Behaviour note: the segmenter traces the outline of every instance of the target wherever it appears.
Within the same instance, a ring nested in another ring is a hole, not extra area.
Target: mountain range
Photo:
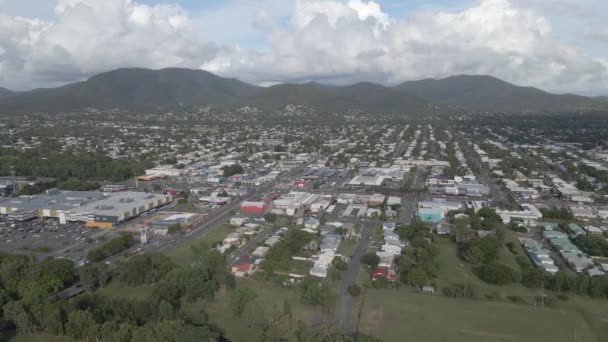
[[[14,93],[11,91],[5,88],[0,87],[0,98],[8,97],[13,95]]]
[[[48,112],[73,111],[88,108],[108,109],[112,108],[145,109],[174,106],[212,105],[223,108],[253,106],[266,110],[277,110],[291,104],[307,106],[323,111],[361,110],[371,112],[383,112],[421,114],[454,110],[466,110],[490,112],[561,112],[585,109],[608,109],[606,98],[595,98],[569,94],[552,94],[536,88],[517,86],[490,76],[459,75],[441,79],[428,79],[417,81],[410,81],[391,87],[370,83],[357,83],[352,85],[338,86],[315,83],[293,84],[281,84],[269,87],[260,87],[231,78],[224,78],[205,71],[176,68],[156,70],[136,68],[123,68],[99,74],[85,81],[70,84],[56,88],[38,89],[22,92],[12,92],[0,87],[0,113],[16,113],[40,111]]]

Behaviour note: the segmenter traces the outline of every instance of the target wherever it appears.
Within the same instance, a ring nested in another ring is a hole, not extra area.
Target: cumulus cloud
[[[59,0],[55,8],[55,20],[50,22],[0,15],[0,46],[4,52],[0,56],[0,84],[6,84],[12,88],[21,89],[39,86],[50,86],[84,78],[96,73],[120,67],[139,66],[157,68],[172,66],[195,66],[206,60],[212,59],[220,48],[214,44],[200,42],[192,28],[192,24],[184,10],[176,5],[144,5],[131,0]]]
[[[205,25],[195,21],[206,16],[191,16],[178,5],[145,5],[133,0],[59,0],[55,10],[55,19],[49,22],[0,15],[0,85],[25,88],[30,86],[73,81],[116,67],[137,66],[156,68],[174,66],[195,67],[260,84],[273,84],[279,82],[300,82],[312,80],[340,84],[362,81],[370,81],[388,84],[429,77],[439,78],[457,74],[488,74],[519,84],[536,86],[552,91],[597,94],[608,87],[608,61],[602,57],[586,55],[580,49],[557,38],[551,22],[538,11],[538,4],[531,7],[521,0],[478,0],[471,6],[459,11],[442,12],[436,10],[411,13],[405,18],[392,17],[374,0],[295,0],[291,16],[287,20],[271,15],[272,9],[256,8],[246,26],[262,31],[266,41],[261,48],[205,42],[200,37],[212,40],[212,36],[196,30]],[[563,4],[571,0],[553,0],[554,3]]]
[[[606,43],[608,43],[608,29],[597,29],[595,30],[589,30],[585,33],[586,37],[587,37],[594,40]]]
[[[231,75],[243,75],[258,82],[268,82],[316,80],[343,83],[365,80],[393,84],[408,80],[430,77],[444,77],[456,74],[489,74],[515,83],[537,86],[554,91],[576,91],[595,94],[608,86],[608,71],[603,60],[583,55],[576,49],[555,39],[550,22],[534,11],[514,4],[507,0],[481,0],[474,6],[459,12],[442,13],[432,12],[417,13],[405,19],[389,18],[375,2],[313,1],[298,1],[290,26],[271,33],[268,38],[268,52],[260,54],[243,51],[237,56],[219,56],[225,68],[214,71]]]

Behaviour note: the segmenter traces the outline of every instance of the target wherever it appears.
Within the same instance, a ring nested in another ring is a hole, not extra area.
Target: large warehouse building
[[[16,198],[0,199],[0,214],[16,217],[32,214],[40,218],[57,218],[62,225],[68,222],[84,222],[87,226],[96,227],[111,227],[150,210],[159,207],[172,201],[172,196],[168,195],[137,192],[125,192],[111,193],[84,191],[50,191],[43,194],[31,196],[23,196]]]

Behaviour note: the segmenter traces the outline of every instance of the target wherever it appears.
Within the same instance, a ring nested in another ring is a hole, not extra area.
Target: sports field
[[[385,341],[409,341],[492,342],[496,341],[539,342],[591,342],[602,341],[579,312],[567,309],[543,308],[527,305],[449,298],[437,296],[408,293],[404,290],[397,291],[368,289],[360,322],[360,332],[380,337]]]

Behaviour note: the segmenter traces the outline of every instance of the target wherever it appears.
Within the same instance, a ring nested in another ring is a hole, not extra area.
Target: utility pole
[[[460,265],[463,270],[464,274],[464,297],[466,300],[467,296],[467,275],[465,267],[464,269],[464,264],[462,264]]]
[[[544,308],[544,282],[541,282],[542,295],[541,296],[541,307]]]
[[[465,269],[464,273],[465,283],[464,291],[465,299],[467,298],[467,274]]]

